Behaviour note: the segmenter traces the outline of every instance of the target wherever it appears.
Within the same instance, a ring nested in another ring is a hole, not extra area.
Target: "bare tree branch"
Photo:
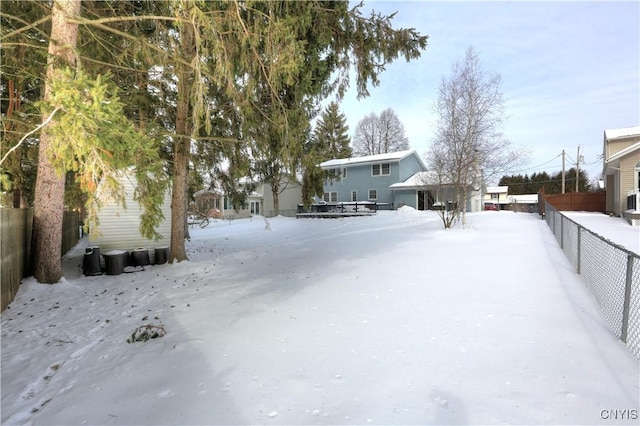
[[[0,161],[0,165],[4,162],[13,151],[17,150],[26,139],[31,135],[37,132],[47,125],[52,120],[54,116],[62,107],[56,107],[53,111],[43,122],[31,131],[25,134],[16,145],[11,148],[7,152]]]

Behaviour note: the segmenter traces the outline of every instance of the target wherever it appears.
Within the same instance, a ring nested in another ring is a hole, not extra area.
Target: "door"
[[[425,191],[422,191],[418,190],[417,192],[418,198],[417,209],[420,210],[426,210],[425,199]]]

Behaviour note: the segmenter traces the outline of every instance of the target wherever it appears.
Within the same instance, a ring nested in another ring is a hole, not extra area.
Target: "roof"
[[[604,136],[605,140],[612,140],[625,138],[629,137],[640,136],[640,126],[632,126],[632,127],[604,130]]]
[[[512,195],[509,197],[514,203],[533,204],[537,203],[538,201],[538,194],[524,194],[520,195]]]
[[[415,155],[422,164],[422,161],[415,150],[403,150],[405,151],[400,151],[382,154],[372,155],[360,157],[355,157],[339,159],[334,159],[326,161],[320,164],[320,167],[324,169],[333,168],[341,166],[356,165],[360,165],[370,163],[376,163],[382,161],[399,161],[411,155]]]
[[[403,182],[393,183],[395,184],[390,185],[389,189],[404,189],[423,188],[428,186],[428,179],[427,179],[429,172],[417,172]]]
[[[508,193],[508,186],[494,186],[492,187],[487,187],[485,193],[489,194],[494,193],[504,193],[504,194]]]
[[[205,195],[222,195],[222,193],[221,192],[217,190],[207,189],[203,189],[198,191],[193,194],[194,197]]]

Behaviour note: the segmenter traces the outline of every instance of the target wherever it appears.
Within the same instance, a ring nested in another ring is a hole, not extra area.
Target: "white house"
[[[508,198],[508,186],[490,186],[486,188],[483,197],[483,210],[499,210],[503,209],[505,204],[509,203]]]
[[[267,217],[271,217],[279,215],[294,216],[302,199],[302,185],[296,181],[283,180],[280,186],[279,200],[279,211],[276,213],[273,193],[269,184],[263,182],[253,183],[247,179],[243,179],[239,184],[240,189],[250,185],[254,188],[248,193],[246,203],[241,206],[234,206],[231,199],[221,188],[202,189],[194,194],[195,208],[201,214],[208,214],[212,217],[231,219],[247,218],[253,215],[261,215]]]
[[[625,216],[630,223],[633,219],[637,221],[637,217],[632,218],[631,216],[640,216],[640,206],[638,200],[640,193],[640,126],[605,130],[603,144],[603,174],[606,192],[606,210],[618,216]]]
[[[160,208],[165,218],[155,230],[163,237],[157,241],[148,239],[142,235],[139,230],[143,211],[140,205],[134,199],[134,193],[137,183],[134,173],[130,170],[119,173],[118,179],[123,187],[126,209],[105,195],[101,197],[102,207],[98,213],[97,233],[91,232],[89,238],[89,243],[100,248],[101,253],[114,249],[130,251],[137,248],[143,248],[150,249],[158,247],[168,247],[170,243],[171,228],[171,198],[170,189],[166,192],[164,201]],[[154,250],[149,250],[150,257],[153,262]]]

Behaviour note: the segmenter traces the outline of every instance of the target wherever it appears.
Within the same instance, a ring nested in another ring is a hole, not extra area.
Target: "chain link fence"
[[[579,275],[597,302],[605,319],[618,338],[625,342],[636,357],[640,358],[640,256],[603,238],[568,218],[546,203],[546,221],[569,262]]]

